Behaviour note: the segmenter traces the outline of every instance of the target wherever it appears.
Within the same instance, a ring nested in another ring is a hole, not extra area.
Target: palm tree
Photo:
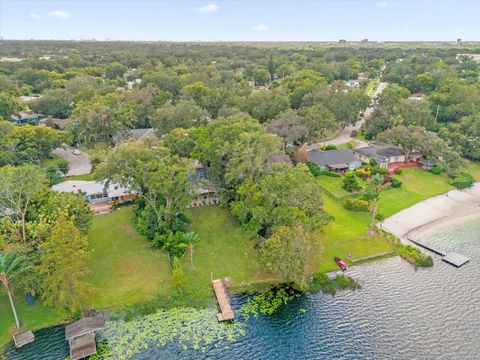
[[[378,212],[375,217],[376,220],[379,221],[380,225],[380,230],[382,230],[384,219],[385,221],[385,217],[383,213]]]
[[[191,268],[192,270],[194,269],[193,258],[194,244],[198,243],[199,239],[199,237],[196,233],[192,232],[188,232],[183,235],[183,240],[182,242],[186,244],[190,259]]]
[[[20,325],[16,311],[13,301],[11,290],[11,282],[14,277],[18,275],[26,269],[24,265],[25,259],[23,256],[18,256],[13,252],[8,252],[0,251],[0,283],[6,288],[12,309],[14,315],[17,328],[20,328]]]

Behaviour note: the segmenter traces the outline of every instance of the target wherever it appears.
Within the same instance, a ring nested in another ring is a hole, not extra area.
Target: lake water
[[[458,269],[441,261],[440,257],[434,256],[434,268],[417,270],[399,258],[395,258],[354,268],[347,272],[363,286],[360,290],[343,292],[334,296],[321,293],[307,295],[295,300],[272,316],[263,316],[249,319],[247,326],[247,333],[234,341],[223,341],[213,346],[208,346],[204,352],[197,350],[182,350],[180,345],[175,343],[162,347],[152,345],[136,355],[132,359],[397,359],[480,359],[480,218],[470,218],[459,222],[448,224],[424,235],[423,239],[448,251],[455,251],[470,258],[470,262]],[[62,327],[37,332],[37,341],[18,351],[13,349],[8,352],[9,359],[63,359],[68,352]],[[238,309],[245,300],[244,296],[231,298],[234,307]]]

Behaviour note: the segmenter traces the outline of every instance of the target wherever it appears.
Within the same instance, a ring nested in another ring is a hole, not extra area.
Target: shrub
[[[397,168],[395,172],[397,175],[401,175],[403,173],[403,169],[401,168]]]
[[[358,131],[356,130],[352,130],[351,134],[349,135],[353,138],[356,138],[358,134]]]
[[[410,245],[404,245],[400,244],[397,246],[397,250],[400,256],[409,262],[417,268],[420,267],[433,267],[433,259],[428,255],[424,253],[418,249]]]
[[[367,212],[369,211],[369,203],[367,200],[363,199],[346,199],[344,202],[344,208],[350,211]]]
[[[320,169],[319,165],[313,162],[309,161],[307,161],[306,164],[310,171],[312,175],[316,177],[320,175],[321,167]]]
[[[358,191],[362,189],[362,187],[358,179],[358,178],[353,171],[347,171],[343,180],[342,188],[345,190],[349,192],[353,192]]]
[[[401,181],[395,178],[391,178],[391,185],[393,188],[397,188],[401,187],[402,183]]]
[[[462,172],[452,180],[452,185],[461,190],[463,189],[470,188],[473,184],[475,180],[473,176],[470,174],[466,172]]]
[[[337,148],[337,146],[332,144],[327,145],[325,146],[325,150],[336,150]]]
[[[438,175],[442,173],[442,171],[440,167],[436,166],[435,166],[431,168],[430,172],[436,175]]]
[[[372,175],[380,174],[381,175],[389,175],[389,173],[388,169],[377,165],[371,165],[370,170]]]
[[[370,158],[369,165],[373,167],[378,165],[378,164],[376,160],[372,158],[371,160]]]
[[[370,177],[371,175],[371,173],[368,168],[360,168],[355,171],[355,174],[359,177],[364,180]]]
[[[313,292],[322,291],[326,293],[335,294],[339,290],[350,289],[355,290],[360,288],[360,285],[353,279],[345,275],[338,275],[334,278],[330,278],[326,275],[322,273],[316,273],[313,277],[309,290]]]

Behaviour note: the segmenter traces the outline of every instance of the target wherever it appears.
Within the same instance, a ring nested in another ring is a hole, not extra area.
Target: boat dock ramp
[[[221,279],[212,280],[212,285],[214,289],[218,304],[221,312],[217,314],[218,321],[223,321],[230,320],[234,319],[234,312],[230,305],[226,289]]]
[[[455,252],[450,252],[448,253],[436,247],[429,244],[424,243],[408,235],[407,239],[413,243],[436,254],[441,256],[442,260],[458,268],[460,267],[469,261],[469,258]]]

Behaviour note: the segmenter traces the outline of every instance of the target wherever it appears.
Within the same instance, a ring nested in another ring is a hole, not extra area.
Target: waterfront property
[[[136,198],[136,194],[117,184],[110,183],[107,187],[105,183],[93,181],[70,180],[57,184],[52,187],[53,191],[62,192],[78,193],[90,204],[90,208],[97,214],[107,213],[110,212],[112,205],[132,200]]]
[[[89,317],[83,318],[65,327],[65,339],[69,342],[70,350],[70,359],[75,360],[82,359],[92,355],[96,354],[96,350],[95,333],[105,327],[105,317],[101,314],[94,317]]]
[[[191,179],[194,184],[194,188],[195,198],[191,203],[189,207],[191,208],[204,206],[211,205],[216,205],[220,203],[220,196],[218,187],[214,183],[210,181],[207,170],[199,161],[195,161],[194,165],[195,169],[195,172]]]
[[[331,150],[325,151],[317,149],[309,150],[307,157],[308,161],[315,163],[323,170],[333,171],[338,172],[343,172],[349,170],[355,170],[361,167],[362,161],[357,158],[352,150],[350,149]]]

